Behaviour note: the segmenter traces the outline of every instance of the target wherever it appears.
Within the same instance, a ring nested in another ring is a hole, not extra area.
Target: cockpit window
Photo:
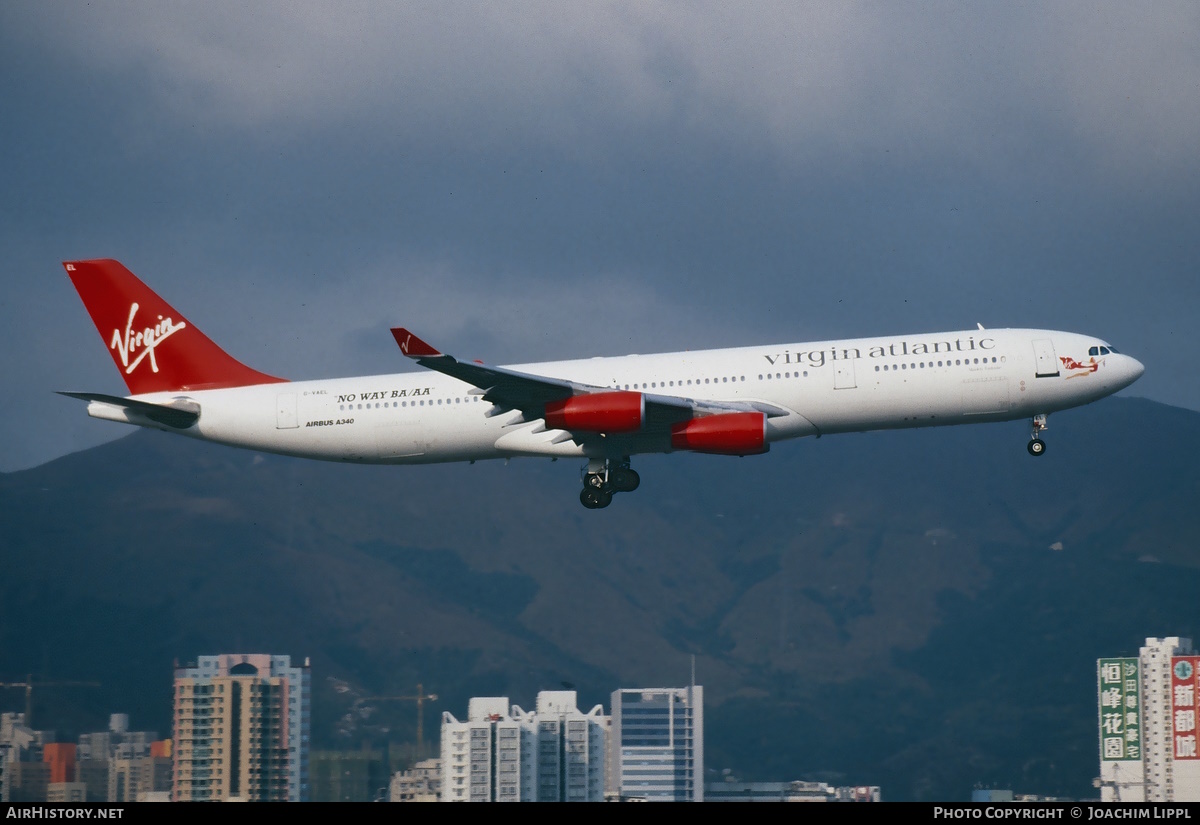
[[[1119,354],[1118,350],[1114,347],[1109,346],[1108,349],[1112,354]]]
[[[1099,356],[1099,347],[1095,346],[1091,346],[1088,351],[1089,356]]]

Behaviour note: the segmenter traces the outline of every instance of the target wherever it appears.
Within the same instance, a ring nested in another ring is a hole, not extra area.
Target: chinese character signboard
[[[1142,759],[1140,700],[1140,666],[1137,658],[1098,659],[1099,728],[1100,732],[1100,755],[1102,761],[1133,761]]]
[[[1200,656],[1175,656],[1171,660],[1172,724],[1173,755],[1175,760],[1196,760],[1200,758],[1197,747],[1197,719],[1200,714]]]

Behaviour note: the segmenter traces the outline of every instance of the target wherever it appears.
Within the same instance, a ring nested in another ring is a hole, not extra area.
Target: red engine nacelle
[[[765,453],[769,448],[765,438],[765,414],[756,412],[744,412],[712,415],[673,425],[671,432],[671,446],[677,450],[687,450],[704,453],[732,455],[747,455]]]
[[[633,432],[642,429],[645,419],[645,408],[642,394],[636,392],[617,391],[576,396],[546,404],[544,419],[550,428],[578,431],[613,433]]]

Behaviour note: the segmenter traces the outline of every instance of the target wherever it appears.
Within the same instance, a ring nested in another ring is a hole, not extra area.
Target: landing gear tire
[[[1045,442],[1037,438],[1032,438],[1027,445],[1027,449],[1031,456],[1040,457],[1045,453],[1046,447]]]
[[[638,473],[628,468],[618,468],[610,471],[610,485],[614,492],[632,492],[638,488],[640,484],[640,477]]]
[[[601,509],[609,506],[612,500],[612,492],[602,487],[596,487],[588,486],[583,489],[580,494],[580,500],[584,507],[590,509]]]
[[[590,458],[582,473],[583,489],[580,494],[580,501],[587,509],[599,509],[609,506],[614,494],[635,491],[640,485],[640,475],[630,468],[628,455],[619,459],[613,458]]]

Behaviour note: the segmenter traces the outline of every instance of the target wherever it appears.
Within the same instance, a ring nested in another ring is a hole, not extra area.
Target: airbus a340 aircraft
[[[334,461],[411,464],[532,456],[587,459],[580,501],[590,509],[607,507],[615,493],[635,490],[641,481],[629,462],[635,454],[681,451],[740,456],[766,453],[773,442],[805,436],[872,430],[1031,419],[1030,455],[1042,456],[1047,414],[1092,402],[1127,387],[1142,374],[1144,365],[1098,338],[1068,332],[1022,329],[986,329],[552,362],[497,367],[454,359],[402,328],[391,330],[402,353],[427,370],[390,375],[291,382],[256,371],[233,359],[117,261],[92,259],[64,265],[129,388],[130,396],[72,392],[62,393],[88,402],[88,415],[260,451]]]

